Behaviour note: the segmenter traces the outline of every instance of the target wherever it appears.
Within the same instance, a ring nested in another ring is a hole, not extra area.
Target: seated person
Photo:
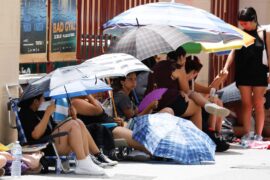
[[[158,101],[156,100],[151,102],[145,109],[140,112],[138,112],[137,104],[135,104],[135,100],[134,100],[131,92],[133,91],[136,86],[137,83],[136,78],[136,74],[134,71],[133,73],[129,73],[126,77],[121,77],[114,79],[113,78],[112,86],[114,94],[113,93],[117,114],[127,122],[129,119],[135,117],[133,116],[138,116],[152,113],[158,106]],[[171,108],[167,108],[165,107],[158,112],[165,112],[173,114],[173,112]]]
[[[195,81],[202,67],[202,65],[200,62],[200,61],[197,56],[192,56],[194,57],[188,56],[186,59],[185,68],[187,75],[188,80],[189,82],[190,88],[194,88],[194,91],[204,94],[204,95],[210,102],[218,104],[219,106],[223,106],[223,104],[221,100],[214,94],[214,96],[209,96],[211,89],[214,88],[214,91],[218,88],[223,81],[225,77],[223,77],[217,76],[214,80],[209,86],[205,86],[200,84],[196,82]],[[223,117],[219,117],[214,115],[211,115],[209,118],[209,128],[219,133],[221,132],[222,122]]]
[[[209,94],[212,88],[217,89],[223,81],[225,77],[219,76],[216,77],[212,83],[208,86],[204,86],[195,82],[196,77],[197,78],[198,74],[203,66],[197,56],[188,56],[186,59],[185,68],[190,87],[193,88],[196,92],[203,93],[208,100],[213,103],[215,103],[220,106],[224,106],[222,102],[217,96],[213,95],[209,96]],[[230,145],[226,143],[221,137],[222,137],[221,133],[222,123],[223,117],[221,117],[214,115],[210,115],[210,116],[203,111],[203,117],[206,116],[207,120],[202,122],[206,122],[208,124],[204,129],[204,130],[211,138],[217,145],[217,151],[224,151],[228,149]]]
[[[147,89],[146,94],[150,92],[156,88],[167,88],[168,90],[164,93],[162,97],[159,101],[158,109],[166,107],[172,108],[176,116],[188,118],[200,129],[202,129],[202,122],[201,107],[205,108],[207,112],[221,116],[226,116],[229,111],[224,108],[220,107],[215,104],[208,101],[198,93],[195,92],[189,89],[188,82],[184,66],[186,51],[180,46],[176,51],[170,52],[167,56],[167,60],[158,62],[153,68],[153,73],[149,75],[148,85]]]
[[[55,140],[56,149],[60,155],[68,155],[72,152],[74,152],[76,156],[77,161],[77,165],[75,169],[75,174],[101,175],[105,173],[103,169],[95,164],[92,160],[90,154],[91,153],[100,159],[104,159],[104,155],[100,152],[82,121],[78,120],[76,116],[76,111],[74,107],[70,107],[70,112],[71,118],[56,126],[51,117],[52,114],[55,110],[55,104],[53,103],[49,105],[45,111],[38,112],[38,108],[45,99],[42,94],[29,99],[20,102],[19,105],[21,108],[19,113],[19,117],[21,121],[28,142],[40,142],[44,138],[49,135],[54,134],[61,132],[66,132],[70,133],[66,136],[58,137]]]
[[[122,127],[124,121],[120,118],[114,118],[110,117],[106,114],[102,108],[101,104],[91,95],[87,95],[89,96],[78,97],[72,98],[71,102],[72,104],[76,109],[78,113],[78,117],[83,121],[85,125],[88,125],[92,123],[110,123],[115,122],[119,124],[120,125],[109,129],[111,130],[114,137],[115,138],[122,138],[126,139],[128,145],[133,148],[142,151],[146,153],[149,153],[141,144],[136,141],[132,139],[132,131],[126,128]]]

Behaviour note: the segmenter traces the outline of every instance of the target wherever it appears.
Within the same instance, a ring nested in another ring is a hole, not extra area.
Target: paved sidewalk
[[[41,175],[26,175],[21,177],[20,180],[42,180],[63,179],[67,180],[72,179],[89,179],[93,180],[98,179],[125,180],[212,180],[251,180],[270,179],[270,150],[260,150],[244,149],[237,145],[233,145],[229,151],[222,153],[216,153],[216,163],[213,165],[182,165],[166,162],[149,162],[145,163],[131,162],[120,162],[115,168],[106,169],[107,176],[100,177],[88,176],[83,176],[72,174],[65,174],[57,175],[53,174]],[[1,177],[0,180],[13,179],[10,177]]]

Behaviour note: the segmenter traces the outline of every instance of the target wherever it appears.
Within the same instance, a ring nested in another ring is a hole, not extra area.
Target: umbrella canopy
[[[102,70],[102,69],[98,71],[99,72],[95,74],[97,78],[110,77],[125,76],[130,73],[132,72],[141,71],[149,71],[151,70],[138,59],[128,54],[120,53],[109,53],[111,54],[106,54],[87,60],[81,64],[84,66],[87,66],[92,67],[92,65],[98,65],[102,67],[108,67],[108,69]]]
[[[158,113],[156,114],[147,115],[134,118],[133,139],[141,143],[148,151],[154,155],[159,157],[163,157],[173,159],[183,164],[197,164],[201,163],[205,161],[214,161],[215,151],[215,145],[213,141],[204,133],[196,127],[191,121],[187,120],[165,113]]]
[[[72,82],[76,80],[80,80],[82,78],[95,78],[95,74],[99,72],[97,71],[103,70],[107,70],[111,68],[109,67],[103,66],[96,64],[95,64],[90,67],[88,66],[77,65],[58,68],[50,73],[35,81],[31,83],[25,88],[23,93],[21,97],[20,96],[20,101],[26,100],[31,98],[50,90],[55,88],[66,84]]]
[[[77,82],[73,82],[78,80],[82,82],[81,86],[84,86],[84,81],[88,81],[91,79],[101,78],[115,76],[126,76],[128,73],[136,71],[150,71],[150,69],[139,60],[134,57],[130,55],[124,54],[109,54],[101,55],[86,61],[83,63],[78,65],[70,66],[59,68],[44,76],[28,85],[24,91],[23,95],[21,96],[20,101],[22,101],[43,93],[46,91],[50,91],[58,87],[63,90],[64,85],[71,83],[79,83]]]
[[[218,54],[222,55],[227,54],[233,49],[239,49],[243,46],[247,47],[253,44],[255,40],[255,38],[247,33],[236,27],[231,25],[233,29],[234,29],[242,35],[243,38],[244,39],[231,41],[226,43],[220,42],[212,43],[214,42],[192,42],[184,44],[183,47],[189,55],[190,54],[197,54],[201,52],[202,51],[208,53],[213,53],[218,52]]]
[[[157,88],[159,89],[155,89],[146,95],[141,102],[138,107],[138,111],[141,112],[152,102],[155,100],[159,100],[162,96],[167,90],[167,88]]]
[[[119,53],[125,53],[130,54],[136,57],[141,60],[145,59],[158,54],[165,53],[175,50],[180,46],[188,42],[190,42],[193,40],[191,38],[177,30],[177,28],[165,25],[150,25],[134,28],[128,31],[121,37],[116,41],[112,43],[108,51],[108,52]]]
[[[107,22],[103,25],[104,32],[107,34],[119,35],[127,29],[133,26],[154,24],[163,25],[169,25],[178,27],[181,31],[195,38],[194,40],[198,41],[217,42],[221,41],[226,42],[237,39],[241,39],[243,37],[241,35],[222,20],[216,16],[208,12],[201,9],[186,5],[178,3],[169,2],[159,2],[157,3],[152,3],[146,4],[132,8],[116,16],[112,19]]]
[[[83,79],[73,81],[62,86],[59,86],[49,91],[46,91],[44,94],[45,97],[51,97],[54,99],[64,98],[68,98],[80,96],[84,96],[90,94],[94,94],[100,92],[109,91],[107,90],[112,90],[112,88],[102,81],[98,79],[85,78],[81,78]]]

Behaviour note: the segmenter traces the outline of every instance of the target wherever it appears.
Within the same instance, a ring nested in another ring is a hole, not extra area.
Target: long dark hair
[[[167,60],[174,62],[172,65],[172,67],[173,69],[171,70],[180,69],[182,66],[177,63],[178,57],[185,56],[186,56],[186,52],[183,47],[179,46],[181,47],[179,47],[174,51],[169,52],[167,55]]]
[[[121,81],[125,81],[126,79],[126,77],[120,77],[112,79],[111,88],[112,86],[113,92],[117,92],[121,90],[122,90],[123,86],[122,88],[122,84]]]
[[[25,100],[19,102],[18,105],[19,107],[24,108],[29,108],[31,106],[35,99],[40,100],[40,99],[43,95],[44,94],[40,94],[36,96]]]
[[[203,66],[200,62],[198,57],[196,56],[188,56],[187,58],[186,56],[186,60],[185,67],[186,73],[188,73],[192,71],[192,70],[196,70],[194,71],[199,72]]]
[[[245,8],[240,10],[238,14],[238,20],[243,21],[253,21],[259,25],[258,21],[257,16],[256,10],[252,7],[247,7]]]

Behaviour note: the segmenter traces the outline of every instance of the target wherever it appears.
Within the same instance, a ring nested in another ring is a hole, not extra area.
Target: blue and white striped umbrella
[[[100,92],[109,91],[107,90],[112,90],[112,88],[102,81],[98,79],[82,78],[80,80],[76,80],[61,86],[59,86],[55,88],[48,91],[44,92],[44,96],[47,97],[52,97],[53,99],[66,98],[70,98],[74,97],[83,96],[90,94],[94,94]]]
[[[134,119],[133,138],[140,143],[145,146],[146,149],[155,156],[168,158],[173,159],[177,161],[182,164],[199,164],[205,162],[214,162],[215,150],[216,145],[214,143],[209,137],[195,126],[191,121],[187,120],[165,113],[159,113],[137,117]]]
[[[107,22],[103,25],[104,33],[116,35],[120,35],[128,28],[140,25],[165,25],[176,26],[183,32],[190,36],[194,41],[211,42],[219,42],[221,41],[226,42],[237,39],[242,39],[241,35],[233,29],[225,22],[216,16],[208,12],[201,9],[186,5],[178,3],[168,2],[159,2],[157,3],[151,3],[138,6],[130,9],[116,16],[112,19]]]

